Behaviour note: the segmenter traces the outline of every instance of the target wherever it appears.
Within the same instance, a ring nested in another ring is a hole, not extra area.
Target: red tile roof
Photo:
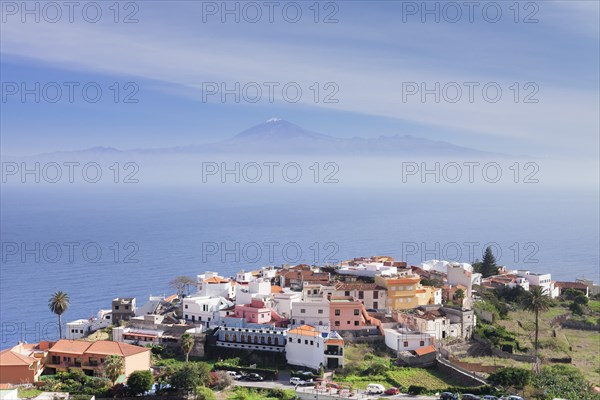
[[[422,347],[415,350],[415,352],[418,356],[422,356],[436,351],[435,347],[433,345],[429,345],[429,346]]]
[[[588,288],[585,284],[577,282],[565,282],[557,281],[556,283],[555,281],[555,286],[564,289],[568,289],[568,288],[585,290]]]
[[[6,349],[0,353],[0,366],[28,366],[36,361],[34,358],[26,356],[22,354],[12,351],[12,349]]]

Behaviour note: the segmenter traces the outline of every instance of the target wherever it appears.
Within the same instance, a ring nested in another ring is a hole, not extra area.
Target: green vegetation
[[[170,378],[170,384],[175,389],[187,393],[192,393],[196,394],[199,388],[208,384],[210,380],[210,367],[208,364],[201,362],[188,362],[173,372]]]
[[[528,385],[531,379],[532,375],[530,370],[521,368],[508,367],[500,370],[494,373],[490,374],[487,380],[491,383],[497,386],[500,386],[506,389],[511,388],[521,389]]]
[[[59,391],[68,392],[72,394],[107,395],[111,387],[111,383],[109,379],[97,377],[91,377],[84,374],[82,370],[78,369],[71,369],[67,372],[60,372],[55,375],[47,376],[42,376],[43,385],[39,388],[43,391]]]
[[[600,394],[594,393],[591,386],[586,380],[583,374],[575,367],[567,365],[553,365],[544,367],[541,372],[533,377],[532,382],[533,389],[530,396],[537,399],[543,399],[564,398],[582,400],[596,400],[600,399]]]
[[[189,363],[189,355],[195,344],[195,340],[193,336],[187,332],[182,335],[180,342],[181,349],[182,351],[185,356],[185,361]]]
[[[539,314],[548,311],[550,307],[551,301],[546,290],[539,286],[532,286],[523,301],[523,309],[534,314],[535,318],[535,338],[534,345],[536,358],[537,358],[539,349]]]
[[[62,329],[62,314],[68,309],[70,302],[69,295],[61,291],[56,291],[51,297],[48,302],[48,306],[51,311],[58,316],[59,334],[59,338],[63,338]]]
[[[365,344],[346,345],[345,369],[336,373],[335,381],[347,383],[351,383],[353,388],[364,389],[371,383],[382,384],[385,388],[396,387],[406,390],[410,387],[424,387],[424,392],[432,393],[442,391],[454,387],[460,386],[460,382],[454,378],[433,368],[413,368],[399,367],[393,364],[393,360],[384,349]]]
[[[228,393],[227,399],[230,400],[293,400],[297,398],[294,390],[272,389],[259,389],[240,387],[236,387]]]
[[[477,261],[472,264],[475,272],[481,273],[484,278],[498,274],[498,268],[496,264],[496,260],[493,254],[491,247],[488,246],[485,250],[482,261],[480,262]]]
[[[114,384],[123,373],[125,365],[123,357],[115,355],[109,355],[105,360],[103,368],[103,372],[104,376],[110,380]]]
[[[18,390],[18,397],[22,399],[32,398],[37,396],[42,393],[42,390],[37,389],[33,388],[23,388],[19,387]]]
[[[151,371],[135,371],[127,378],[127,384],[129,391],[130,395],[136,396],[144,393],[148,391],[153,387],[154,379]]]

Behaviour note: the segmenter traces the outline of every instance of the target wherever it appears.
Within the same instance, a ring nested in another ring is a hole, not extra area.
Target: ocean
[[[584,276],[599,281],[599,224],[598,193],[537,187],[449,188],[412,188],[408,189],[323,186],[251,187],[214,186],[209,189],[201,187],[123,185],[110,187],[93,185],[68,187],[4,185],[1,195],[1,220],[2,262],[0,272],[0,347],[5,348],[21,340],[29,342],[56,339],[56,317],[48,310],[47,301],[55,290],[69,293],[71,305],[63,317],[64,322],[95,315],[98,310],[110,308],[111,299],[117,297],[136,297],[138,306],[143,305],[150,295],[171,295],[169,281],[179,275],[193,276],[210,270],[229,277],[239,270],[286,263],[324,264],[359,256],[387,255],[416,264],[427,259],[446,259],[469,262],[479,257],[488,244],[493,248],[499,264],[539,272],[551,272],[554,280],[572,280]]]

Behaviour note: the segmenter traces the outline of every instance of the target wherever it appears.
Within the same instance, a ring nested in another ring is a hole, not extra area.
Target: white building
[[[110,326],[112,322],[112,314],[111,310],[100,310],[97,315],[97,317],[92,317],[89,319],[80,319],[66,323],[66,338],[70,340],[80,339],[100,329]]]
[[[558,289],[554,287],[550,273],[533,273],[527,270],[516,270],[515,273],[518,277],[522,278],[528,281],[529,287],[526,288],[527,291],[531,285],[535,286],[539,286],[552,298],[558,297]]]
[[[432,271],[430,270],[436,271],[440,273],[446,274],[447,272],[448,266],[451,262],[442,260],[437,260],[433,259],[435,260],[429,260],[425,261],[418,265],[418,267],[426,271]]]
[[[235,291],[234,286],[230,280],[222,277],[215,272],[205,272],[205,273],[197,276],[197,283],[198,293],[194,296],[223,297],[227,299],[233,299],[235,295]]]
[[[395,266],[387,266],[382,262],[372,262],[351,266],[345,265],[338,268],[337,271],[339,274],[346,275],[366,277],[375,277],[376,275],[389,276],[397,275],[399,269]]]
[[[396,352],[405,351],[409,351],[419,349],[419,348],[431,345],[435,345],[435,338],[429,334],[411,330],[404,327],[403,328],[391,329],[384,329],[385,341],[386,346]]]
[[[318,329],[314,326],[304,325],[287,331],[286,360],[288,364],[310,368],[318,371],[321,366],[328,369],[343,368],[344,364],[344,339],[337,333],[324,328]]]
[[[196,324],[201,324],[207,327],[218,324],[221,319],[221,317],[234,314],[234,302],[223,297],[193,296],[191,297],[183,298],[182,312],[184,319],[189,322]]]
[[[215,334],[217,337],[216,345],[220,347],[239,349],[253,350],[275,352],[285,352],[286,346],[287,328],[281,328],[266,324],[255,324],[246,322],[244,318],[224,318],[221,325]]]
[[[236,282],[241,283],[248,283],[256,279],[252,272],[242,270],[236,273]]]
[[[481,274],[473,273],[472,265],[467,263],[447,263],[447,283],[454,286],[461,285],[467,288],[464,301],[470,307],[471,301],[473,283],[481,281]]]
[[[274,311],[278,314],[285,318],[291,319],[292,304],[301,300],[301,293],[295,292],[282,292],[278,293],[273,293],[271,299],[271,306]]]
[[[427,334],[438,340],[450,337],[466,339],[471,337],[475,327],[476,321],[476,317],[472,310],[456,309],[448,307],[423,306],[415,309],[399,312],[393,315],[394,319],[403,327],[415,332]]]
[[[350,282],[337,282],[335,286],[334,296],[351,296],[360,301],[367,310],[372,309],[378,310],[386,308],[387,291],[386,288],[379,286],[374,283]],[[441,299],[441,291],[440,293],[440,301]]]
[[[259,278],[242,284],[239,280],[235,286],[235,294],[236,304],[250,304],[253,299],[257,298],[261,300],[266,301],[271,295],[271,282],[263,278]]]
[[[141,308],[136,309],[136,315],[141,316],[146,315],[155,314],[161,303],[165,300],[165,296],[150,296],[149,301],[145,303]]]
[[[301,300],[291,303],[291,312],[290,323],[294,326],[301,325],[324,326],[329,326],[330,318],[330,306],[328,298],[330,298],[336,289],[330,286],[316,285],[304,285]]]

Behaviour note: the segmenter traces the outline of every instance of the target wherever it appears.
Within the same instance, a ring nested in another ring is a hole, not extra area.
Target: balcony
[[[326,355],[343,356],[343,350],[341,349],[337,350],[327,350],[323,353]]]

